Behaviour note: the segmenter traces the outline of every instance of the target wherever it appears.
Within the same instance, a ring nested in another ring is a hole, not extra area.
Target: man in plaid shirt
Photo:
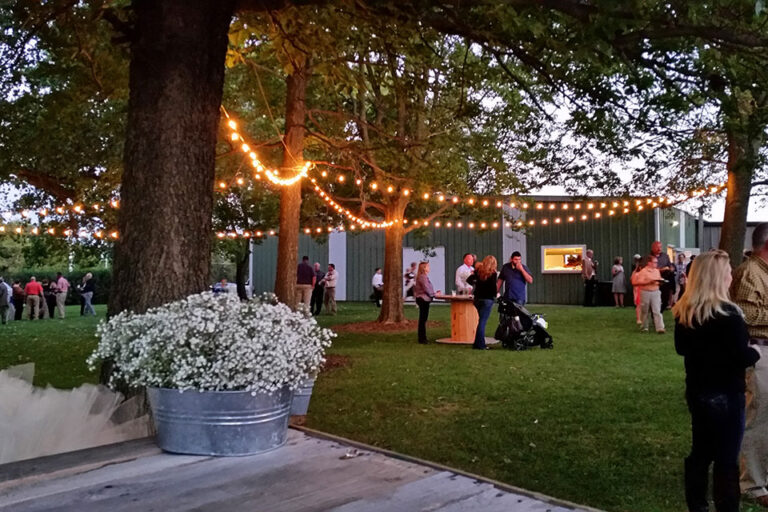
[[[768,358],[758,361],[755,367],[747,370],[746,381],[746,422],[741,455],[742,469],[740,482],[742,491],[752,496],[760,505],[768,507]],[[743,310],[748,328],[751,343],[768,347],[768,223],[762,223],[755,228],[752,238],[753,254],[734,271],[730,292],[732,300]]]

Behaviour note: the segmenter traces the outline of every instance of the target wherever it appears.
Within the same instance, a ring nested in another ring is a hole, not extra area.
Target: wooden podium
[[[434,297],[451,303],[451,338],[446,338],[438,339],[437,343],[456,344],[473,344],[479,318],[471,295],[438,295]]]

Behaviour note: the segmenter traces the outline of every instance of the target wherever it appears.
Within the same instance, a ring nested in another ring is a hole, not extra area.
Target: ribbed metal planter
[[[308,378],[303,381],[300,386],[294,392],[292,401],[290,415],[305,415],[307,414],[312,392],[315,382],[315,378]]]
[[[282,446],[286,440],[292,393],[287,387],[270,395],[262,394],[252,396],[250,392],[230,391],[186,391],[182,393],[175,389],[149,388],[148,394],[157,430],[157,444],[165,451],[184,454],[225,456],[239,456],[257,454]]]

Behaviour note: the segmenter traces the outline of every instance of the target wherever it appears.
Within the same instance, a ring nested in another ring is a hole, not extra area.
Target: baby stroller
[[[546,330],[547,324],[546,320],[540,315],[531,314],[526,308],[508,299],[500,298],[498,302],[499,306],[500,322],[495,334],[495,338],[502,342],[502,347],[513,350],[525,350],[532,347],[538,346],[544,349],[553,348],[553,339]]]

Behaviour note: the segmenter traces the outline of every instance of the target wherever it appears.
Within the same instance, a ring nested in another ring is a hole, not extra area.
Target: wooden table
[[[451,306],[451,338],[446,338],[438,339],[437,342],[451,344],[473,344],[479,318],[471,295],[438,295],[434,298],[450,302]]]

